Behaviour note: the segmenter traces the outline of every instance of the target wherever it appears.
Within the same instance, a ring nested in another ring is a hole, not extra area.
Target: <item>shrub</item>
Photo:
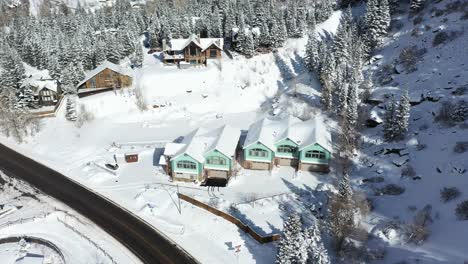
[[[457,198],[461,195],[461,192],[455,187],[444,187],[444,188],[440,190],[440,194],[441,200],[442,202],[446,203]]]
[[[457,206],[455,210],[456,216],[457,216],[459,220],[468,220],[468,200],[466,200],[457,205]]]
[[[413,46],[407,47],[401,50],[398,61],[399,61],[399,63],[403,65],[404,69],[408,72],[413,72],[417,70],[416,63],[419,61],[423,54],[424,54],[428,51],[424,48],[420,49],[415,45]]]
[[[451,125],[455,124],[453,123],[464,122],[468,117],[468,105],[465,101],[461,100],[460,102],[454,103],[449,101],[443,102],[438,114],[436,117],[436,121],[442,122]]]
[[[389,184],[381,188],[380,187],[377,191],[376,195],[395,195],[393,196],[399,195],[405,192],[405,188],[395,184]]]
[[[139,110],[143,112],[143,111],[147,110],[148,107],[144,96],[142,92],[142,90],[137,88],[135,91],[136,104]]]
[[[80,107],[80,109],[77,120],[76,121],[76,125],[77,127],[81,127],[86,123],[91,121],[95,118],[94,117],[93,113],[92,113],[86,109],[85,105],[81,104]]]
[[[456,38],[459,34],[458,32],[452,31],[446,32],[448,31],[441,31],[435,34],[433,41],[433,46],[437,46],[444,43],[452,40]]]
[[[428,238],[430,233],[429,233],[428,229],[424,226],[418,225],[414,225],[414,224],[408,226],[406,231],[408,232],[406,234],[407,238],[407,242],[413,243],[419,245],[423,243]]]
[[[454,147],[454,152],[457,153],[465,153],[468,149],[468,141],[465,141],[461,142],[457,142]]]
[[[434,36],[433,42],[433,46],[436,46],[441,44],[445,42],[449,39],[449,34],[447,32],[443,31],[439,32]]]

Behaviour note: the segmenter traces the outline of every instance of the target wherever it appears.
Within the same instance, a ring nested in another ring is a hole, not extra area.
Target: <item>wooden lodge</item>
[[[79,97],[89,96],[90,95],[106,91],[128,87],[132,85],[132,75],[130,71],[120,66],[107,61],[106,61],[95,69],[86,74],[85,78],[77,85],[78,93]]]
[[[175,64],[181,67],[185,65],[197,65],[206,64],[207,60],[221,58],[221,54],[223,49],[223,38],[200,38],[193,34],[187,39],[173,39],[163,42],[163,62],[166,64]]]

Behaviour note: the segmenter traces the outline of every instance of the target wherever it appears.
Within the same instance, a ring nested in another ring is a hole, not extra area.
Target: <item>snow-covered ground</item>
[[[39,192],[25,183],[6,176],[0,171],[0,241],[6,238],[19,237],[34,238],[49,242],[58,248],[59,253],[52,247],[45,246],[41,244],[16,242],[0,243],[0,257],[2,263],[14,263],[19,258],[28,253],[43,255],[45,263],[54,263],[58,264],[71,263],[141,263],[134,255],[118,242],[87,219],[81,216],[63,204]]]
[[[375,226],[392,220],[411,225],[416,214],[427,205],[432,206],[431,218],[433,222],[428,225],[429,237],[421,246],[407,243],[396,235],[381,238],[388,254],[381,263],[396,263],[402,261],[409,263],[463,263],[468,261],[468,235],[467,222],[456,219],[455,208],[458,203],[468,199],[468,174],[462,170],[468,168],[468,153],[457,153],[453,150],[457,142],[468,141],[468,132],[463,124],[450,127],[434,121],[434,117],[437,113],[443,101],[467,100],[468,94],[459,95],[452,93],[459,87],[468,87],[468,34],[462,30],[468,26],[468,20],[461,20],[461,12],[446,12],[439,17],[429,10],[435,9],[444,10],[446,5],[456,1],[442,1],[436,4],[428,1],[428,5],[424,10],[421,24],[413,25],[414,16],[410,18],[406,12],[397,18],[404,24],[401,29],[392,31],[383,48],[376,53],[383,57],[369,68],[374,72],[384,65],[393,63],[398,57],[402,49],[414,45],[428,50],[416,64],[417,70],[410,73],[391,74],[393,79],[389,84],[376,87],[375,93],[390,94],[388,86],[395,87],[394,91],[398,93],[407,88],[412,98],[423,97],[427,100],[411,107],[411,112],[409,133],[405,140],[390,144],[382,141],[382,125],[364,130],[362,149],[356,160],[357,165],[354,172],[354,183],[368,192],[369,196],[374,201],[375,209],[368,218],[365,224],[370,231]],[[391,183],[396,184],[405,188],[405,192],[399,196],[375,195],[375,189]],[[440,190],[445,187],[457,187],[462,193],[460,197],[448,203],[443,203],[440,198]],[[457,38],[435,47],[433,43],[434,36],[442,30],[448,32],[457,32]],[[382,177],[384,181],[380,183],[362,183],[363,178]],[[403,149],[399,154],[385,154],[380,151],[384,149]],[[402,173],[409,165],[414,169],[414,173]],[[406,163],[401,168],[394,164]]]
[[[64,108],[52,119],[43,119],[42,131],[19,146],[9,139],[1,138],[2,142],[23,152],[103,194],[139,215],[169,236],[203,263],[271,263],[275,259],[276,247],[274,243],[260,244],[227,221],[197,207],[177,199],[177,190],[235,215],[263,235],[277,234],[282,228],[287,211],[294,207],[307,213],[313,205],[320,203],[320,190],[327,190],[334,179],[334,172],[327,175],[295,172],[287,168],[274,169],[272,173],[242,170],[236,178],[231,180],[228,187],[212,192],[194,184],[173,184],[158,165],[157,149],[199,126],[212,126],[226,124],[245,130],[254,121],[270,113],[280,114],[294,112],[318,113],[317,108],[320,86],[315,78],[306,72],[302,60],[307,39],[292,39],[275,54],[260,55],[250,59],[235,55],[232,60],[226,55],[219,61],[211,61],[208,66],[182,70],[171,66],[163,66],[157,56],[146,54],[143,68],[135,71],[135,89],[140,89],[150,108],[142,113],[137,107],[133,90],[110,92],[79,99],[78,103],[94,114],[95,119],[79,128],[64,119]],[[114,174],[102,165],[112,160],[114,154],[128,150],[141,153],[139,163],[122,165]],[[319,32],[335,32],[341,12],[337,12],[318,28]],[[284,73],[278,66],[275,56],[279,56],[290,72]],[[242,245],[240,253],[234,254],[234,245]],[[290,100],[292,92],[296,92],[298,96]],[[285,74],[291,74],[290,79],[284,80]],[[123,150],[116,147],[123,145]]]

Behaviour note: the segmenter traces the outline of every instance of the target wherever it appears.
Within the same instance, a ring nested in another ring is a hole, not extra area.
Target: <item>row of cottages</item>
[[[78,95],[80,97],[87,96],[106,91],[128,87],[132,85],[132,72],[128,69],[116,64],[106,61],[100,65],[96,68],[86,73],[85,78],[77,85]]]
[[[236,150],[241,132],[237,129],[226,125],[216,129],[199,128],[184,137],[180,143],[168,143],[165,148],[164,152],[164,156],[160,163],[166,167],[166,171],[174,180],[187,181],[198,181],[211,186],[210,181],[219,182],[212,184],[219,185],[225,185],[230,177],[236,161]]]
[[[166,64],[176,64],[180,66],[185,65],[195,65],[206,64],[207,59],[212,59],[221,58],[221,53],[223,49],[223,38],[201,38],[193,33],[188,39],[170,39],[169,41],[163,40],[163,62]]]
[[[323,119],[319,117],[307,121],[303,121],[293,117],[289,117],[283,120],[273,120],[265,118],[253,123],[250,127],[247,136],[243,145],[242,158],[244,168],[256,170],[270,170],[274,165],[285,166],[291,166],[299,170],[311,171],[328,172],[332,152],[331,135],[324,123]]]

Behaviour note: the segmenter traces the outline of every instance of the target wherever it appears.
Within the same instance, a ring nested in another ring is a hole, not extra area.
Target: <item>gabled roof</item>
[[[220,152],[226,156],[229,157],[233,156],[237,147],[238,142],[241,134],[240,130],[227,125],[225,125],[219,129],[219,135],[207,152],[209,152],[213,150],[216,150]]]
[[[180,51],[185,49],[191,43],[193,43],[199,47],[204,51],[212,45],[214,45],[220,49],[222,50],[223,48],[223,38],[199,38],[194,34],[192,34],[189,38],[181,39],[170,39],[167,45],[163,45],[166,47],[163,47],[163,51]]]
[[[275,148],[274,144],[283,136],[282,135],[287,127],[287,123],[284,122],[284,120],[273,120],[266,118],[264,118],[252,124],[249,129],[246,139],[244,143],[244,148],[249,146],[255,143],[260,142],[274,152]]]
[[[302,121],[294,117],[288,116],[287,118],[280,120],[273,120],[266,118],[264,118],[252,124],[249,129],[244,145],[244,148],[258,142],[264,145],[274,152],[275,148],[275,144],[284,139],[289,139],[298,145],[299,149],[302,149],[306,147],[317,143],[328,151],[332,152],[331,135],[322,117],[316,117],[307,121]]]
[[[116,64],[112,63],[108,61],[104,61],[103,63],[94,69],[90,71],[85,74],[85,78],[76,86],[78,87],[80,86],[93,77],[107,68],[115,72],[128,76],[132,76],[132,72],[128,69]]]
[[[177,146],[173,143],[169,143],[166,147],[172,149],[165,151],[165,155],[171,154],[172,150],[178,149],[173,155],[171,160],[183,154],[188,155],[202,164],[205,160],[205,154],[213,150],[217,150],[226,156],[231,157],[235,154],[235,150],[240,137],[240,130],[226,125],[216,129],[202,128],[196,129],[183,138],[181,143],[177,144]]]

